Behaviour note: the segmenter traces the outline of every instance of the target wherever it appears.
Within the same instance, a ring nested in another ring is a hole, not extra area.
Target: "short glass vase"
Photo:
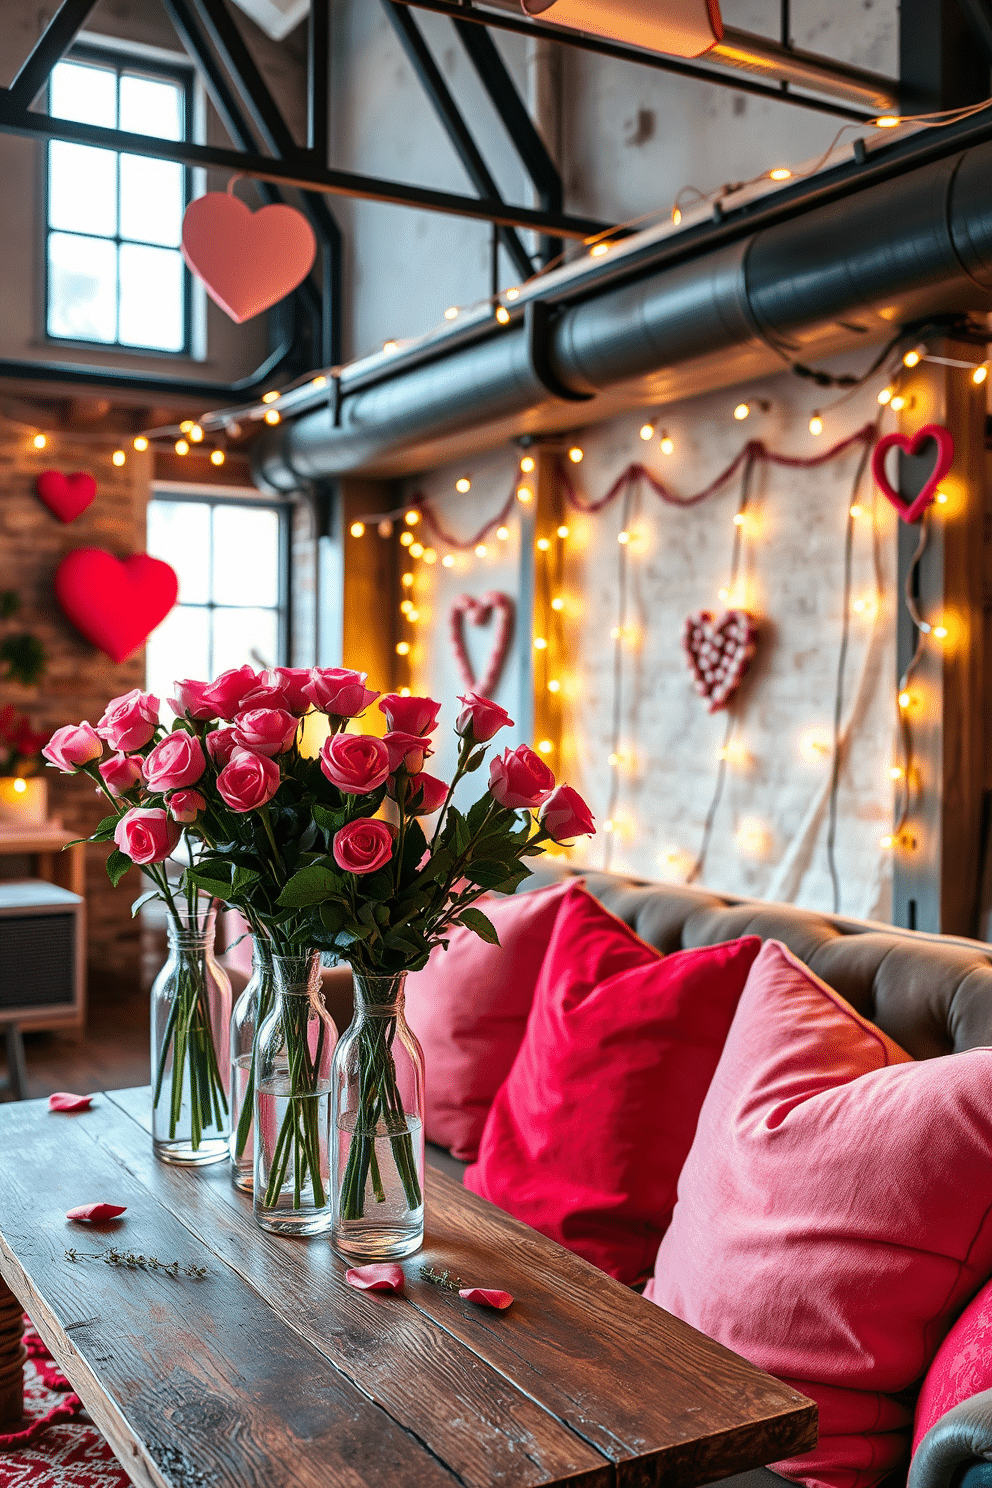
[[[227,976],[214,957],[215,913],[211,908],[171,914],[168,923],[169,955],[151,990],[151,1065],[153,1084],[152,1134],[155,1156],[166,1162],[188,1166],[202,1166],[225,1160],[229,1150],[229,1031],[231,1012],[231,987]]]
[[[259,1030],[273,1007],[275,996],[271,943],[264,936],[254,936],[252,974],[232,1013],[230,1036],[231,1078],[230,1083],[231,1127],[230,1148],[232,1181],[237,1188],[250,1193],[253,1189],[254,1161],[254,1064]]]
[[[348,1261],[374,1261],[405,1257],[422,1248],[424,1229],[424,1061],[422,1049],[404,1018],[406,972],[391,976],[354,975],[355,1015],[342,1038],[333,1059],[332,1160],[334,1179],[333,1246]]]
[[[338,1033],[322,997],[319,950],[298,956],[272,956],[275,1002],[259,1031],[255,1058],[253,1203],[255,1220],[262,1229],[309,1236],[327,1231],[332,1224],[328,1130],[332,1061]]]

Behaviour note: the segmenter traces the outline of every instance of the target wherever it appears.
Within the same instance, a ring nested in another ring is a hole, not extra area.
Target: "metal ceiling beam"
[[[54,67],[70,47],[95,6],[97,0],[64,0],[14,79],[9,91],[18,107],[29,108],[45,88]]]

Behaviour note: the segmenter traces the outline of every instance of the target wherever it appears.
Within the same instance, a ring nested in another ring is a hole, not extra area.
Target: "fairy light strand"
[[[616,828],[616,815],[621,789],[620,743],[621,739],[625,648],[630,576],[629,543],[618,542],[617,576],[618,580],[617,616],[613,643],[612,692],[610,750],[610,785],[606,820],[614,825],[611,831],[604,832],[603,871],[610,871]],[[639,480],[627,482],[624,492],[622,512],[622,532],[628,532],[637,507],[639,488]]]

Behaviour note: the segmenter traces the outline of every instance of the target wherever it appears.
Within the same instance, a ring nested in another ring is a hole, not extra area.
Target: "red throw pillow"
[[[916,1062],[777,943],[767,942],[753,968],[700,1116],[696,1136],[679,1181],[678,1202],[645,1296],[818,1402],[820,1439],[816,1449],[772,1468],[815,1488],[871,1488],[906,1456],[911,1412],[900,1397],[927,1369],[951,1319],[992,1270],[992,1050],[982,1049]]]
[[[406,1015],[424,1050],[426,1067],[425,1096],[426,1102],[425,1137],[463,1160],[474,1160],[490,1105],[512,1066],[524,1033],[541,965],[563,899],[572,881],[504,899],[489,899],[481,906],[497,930],[500,946],[491,946],[462,926],[450,934],[448,949],[435,948],[425,969],[408,975],[406,986]]]
[[[692,1141],[697,1116],[760,941],[754,938],[662,957],[582,889],[572,889],[561,909],[541,972],[523,1044],[487,1119],[477,1163],[465,1175],[466,1186],[624,1282],[633,1283],[648,1275],[675,1201],[677,1177]]]
[[[926,1432],[950,1409],[973,1396],[992,1388],[992,1283],[988,1283],[975,1297],[954,1325],[939,1349],[925,1377],[918,1397],[915,1416],[913,1442],[914,1455]]]

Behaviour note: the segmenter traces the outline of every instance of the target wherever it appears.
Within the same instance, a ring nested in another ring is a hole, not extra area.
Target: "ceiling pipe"
[[[661,271],[645,262],[636,278],[560,308],[545,302],[506,328],[495,327],[474,342],[339,398],[336,416],[332,406],[312,411],[263,434],[257,445],[253,470],[260,485],[283,492],[353,470],[379,475],[404,475],[521,435],[566,430],[638,405],[657,405],[778,370],[792,357],[805,361],[888,336],[900,325],[936,316],[992,310],[992,141],[840,198]]]

